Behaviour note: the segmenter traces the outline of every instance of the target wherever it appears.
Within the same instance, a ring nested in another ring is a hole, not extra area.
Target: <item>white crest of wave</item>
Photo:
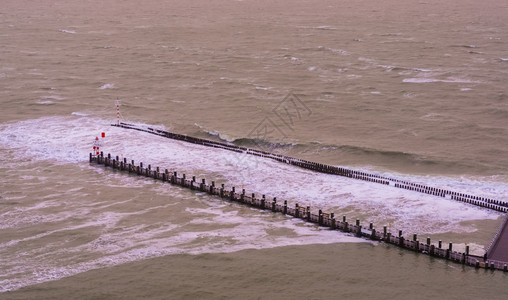
[[[103,85],[99,88],[102,89],[110,89],[114,88],[114,84],[110,83],[107,83]]]
[[[59,31],[61,32],[71,34],[76,34],[76,31],[72,30],[69,30],[63,29]]]

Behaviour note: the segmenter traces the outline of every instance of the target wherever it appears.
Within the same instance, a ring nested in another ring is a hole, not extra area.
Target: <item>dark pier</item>
[[[351,233],[359,237],[377,241],[381,241],[405,249],[452,261],[458,263],[486,269],[499,269],[508,272],[506,260],[502,261],[492,261],[489,253],[482,256],[470,255],[468,245],[465,252],[454,252],[452,242],[444,247],[441,241],[432,244],[429,236],[422,242],[415,233],[409,238],[404,237],[401,230],[396,235],[388,231],[386,225],[381,230],[374,228],[372,223],[362,225],[358,219],[350,223],[346,216],[336,219],[333,212],[326,213],[320,210],[312,212],[309,206],[300,206],[296,204],[292,207],[287,205],[287,201],[279,201],[275,198],[271,199],[264,196],[259,197],[254,194],[246,193],[245,188],[238,192],[234,187],[227,189],[224,185],[216,186],[213,180],[209,185],[205,179],[198,180],[193,176],[179,175],[176,171],[170,172],[167,168],[163,171],[159,167],[143,166],[143,162],[136,166],[133,160],[129,161],[125,158],[120,161],[118,156],[113,158],[109,153],[106,157],[102,153],[98,156],[90,155],[90,163],[102,165],[123,172],[139,176],[147,177],[166,182],[186,188],[203,192],[219,197],[225,200],[239,203],[263,210],[269,210],[275,213],[280,213],[334,230]],[[492,253],[492,259],[500,258],[505,259],[506,255],[505,248],[508,243],[506,219],[494,242]],[[498,257],[498,253],[504,253]]]
[[[112,126],[141,131],[171,139],[178,140],[210,147],[222,149],[272,159],[280,162],[323,173],[337,175],[351,178],[395,187],[445,198],[501,212],[508,212],[508,202],[482,197],[467,194],[428,186],[394,178],[391,178],[356,170],[317,163],[296,158],[238,146],[184,135],[147,127],[145,128],[131,124],[121,122],[118,124],[112,124]]]
[[[504,220],[501,225],[490,246],[487,251],[486,258],[487,256],[487,263],[488,263],[498,269],[504,269],[504,271],[508,271],[507,269],[508,259],[508,214],[506,214]]]

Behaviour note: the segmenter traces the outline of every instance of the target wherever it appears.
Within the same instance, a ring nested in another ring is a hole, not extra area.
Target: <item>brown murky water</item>
[[[0,180],[0,299],[53,298],[317,298],[332,297],[401,299],[407,297],[476,297],[502,298],[507,274],[479,271],[311,226],[288,218],[232,204],[204,195],[90,166],[87,161],[94,137],[106,132],[101,148],[106,152],[232,186],[329,211],[396,230],[453,243],[460,250],[467,242],[474,253],[483,254],[500,223],[500,214],[447,200],[303,170],[276,163],[109,127],[116,117],[115,99],[120,99],[121,120],[166,128],[178,132],[266,150],[329,164],[352,167],[505,201],[508,190],[508,70],[508,4],[498,1],[311,1],[123,1],[4,1],[0,10]]]

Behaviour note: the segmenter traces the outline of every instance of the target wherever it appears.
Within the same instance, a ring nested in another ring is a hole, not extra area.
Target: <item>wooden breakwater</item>
[[[111,126],[140,131],[172,139],[230,151],[272,159],[284,163],[289,164],[314,171],[328,174],[332,174],[365,181],[391,186],[416,192],[423,193],[457,201],[501,212],[508,213],[508,202],[482,197],[472,195],[424,185],[394,178],[379,175],[352,169],[317,163],[305,160],[254,149],[198,138],[149,127],[142,127],[137,125],[120,122],[119,124],[111,124]]]
[[[451,242],[443,247],[442,241],[433,244],[428,236],[423,243],[415,233],[409,238],[404,237],[401,230],[395,235],[388,231],[385,225],[382,230],[377,230],[371,222],[367,225],[363,224],[357,219],[353,222],[349,222],[345,215],[337,220],[333,212],[326,213],[321,210],[312,212],[309,206],[301,206],[297,203],[293,206],[289,206],[286,200],[281,203],[276,198],[270,199],[264,196],[258,197],[254,193],[248,194],[244,189],[237,191],[234,186],[228,189],[223,185],[217,187],[213,180],[209,185],[205,179],[197,180],[195,176],[188,177],[183,173],[180,177],[176,171],[171,172],[167,169],[154,168],[150,165],[144,166],[141,161],[137,166],[132,159],[129,163],[126,157],[120,160],[118,156],[113,158],[109,153],[106,157],[102,152],[97,157],[90,153],[89,159],[91,164],[96,164],[134,175],[151,178],[189,189],[208,193],[226,200],[236,202],[263,210],[269,210],[275,213],[280,213],[334,230],[353,234],[360,237],[376,241],[380,241],[406,249],[478,268],[495,269],[500,269],[508,272],[507,264],[488,264],[485,256],[477,256],[469,253],[469,246],[466,246],[466,252],[455,251]]]

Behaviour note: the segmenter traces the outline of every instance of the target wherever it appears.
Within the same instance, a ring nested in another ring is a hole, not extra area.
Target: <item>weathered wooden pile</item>
[[[112,124],[112,126],[141,131],[171,139],[178,140],[209,147],[218,148],[230,151],[272,159],[280,162],[323,173],[337,175],[370,182],[393,186],[399,188],[450,199],[501,212],[508,212],[508,202],[456,192],[415,183],[407,181],[356,170],[328,165],[291,157],[254,149],[188,136],[167,131],[148,127],[142,127],[137,125],[120,122],[119,124]]]
[[[224,185],[216,186],[213,180],[209,185],[204,178],[197,182],[196,176],[188,177],[184,174],[179,177],[176,171],[170,172],[167,168],[163,171],[158,167],[153,168],[149,165],[145,166],[141,162],[136,166],[134,160],[129,161],[125,158],[121,161],[118,156],[113,158],[109,153],[106,157],[102,153],[97,156],[90,154],[90,163],[94,163],[124,172],[166,182],[186,188],[207,193],[211,195],[218,196],[223,199],[247,205],[264,210],[269,210],[275,213],[280,213],[307,221],[332,230],[336,230],[353,234],[357,236],[394,245],[406,249],[468,265],[490,269],[501,269],[508,273],[507,264],[487,260],[486,256],[478,256],[469,254],[469,246],[466,246],[466,251],[462,253],[454,250],[451,242],[443,249],[441,240],[435,245],[428,237],[425,242],[421,242],[415,233],[411,238],[405,238],[400,230],[395,236],[384,226],[382,230],[376,230],[372,223],[363,226],[358,219],[350,223],[345,216],[336,220],[334,213],[327,213],[320,211],[312,212],[309,206],[301,206],[297,204],[292,207],[288,206],[287,201],[279,202],[274,198],[270,200],[263,195],[257,198],[254,193],[248,194],[244,189],[237,191],[234,186],[227,190]]]

